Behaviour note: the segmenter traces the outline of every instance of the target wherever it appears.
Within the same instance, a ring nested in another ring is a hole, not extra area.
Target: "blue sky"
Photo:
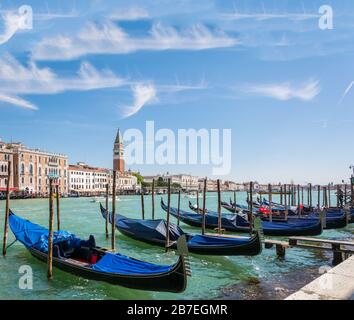
[[[0,6],[0,136],[3,140],[22,141],[25,145],[69,154],[70,162],[85,161],[93,165],[110,167],[112,163],[112,145],[117,127],[123,130],[131,128],[145,129],[145,121],[154,119],[156,128],[232,129],[232,170],[229,176],[221,178],[242,181],[252,179],[264,182],[312,182],[317,183],[339,182],[350,175],[349,167],[354,161],[354,149],[351,144],[354,133],[354,89],[351,84],[354,80],[354,6],[351,0],[329,1],[207,1],[112,1],[25,1],[33,10],[33,30],[18,29],[20,1],[1,0]],[[146,165],[130,168],[149,174],[160,172],[186,172],[210,176],[211,166],[158,166]],[[334,30],[322,30],[318,27],[319,9],[323,4],[331,5],[334,13]]]

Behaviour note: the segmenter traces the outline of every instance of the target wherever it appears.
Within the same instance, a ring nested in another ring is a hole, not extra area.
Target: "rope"
[[[11,247],[17,240],[16,238],[11,244],[7,246],[7,249]]]

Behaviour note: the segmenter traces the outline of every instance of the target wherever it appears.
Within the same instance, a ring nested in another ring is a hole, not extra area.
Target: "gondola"
[[[115,254],[103,248],[96,246],[95,241],[92,235],[88,241],[80,239],[66,231],[61,230],[54,233],[53,240],[53,266],[72,274],[93,280],[101,281],[134,289],[153,291],[175,292],[176,293],[185,291],[187,283],[187,272],[184,256],[181,254],[176,264],[172,265],[159,265],[137,260],[133,258],[119,254]],[[47,261],[48,243],[48,229],[21,218],[10,212],[9,225],[17,240],[23,244],[33,256],[42,261]]]
[[[188,249],[191,253],[206,255],[237,256],[241,255],[246,256],[252,256],[260,254],[262,250],[261,240],[258,231],[254,236],[250,237],[231,238],[218,236],[202,235],[195,235],[186,233],[177,225],[170,223],[169,228],[170,248],[176,249],[176,245],[177,239],[183,235],[187,236],[186,237]],[[115,224],[117,229],[123,234],[136,240],[159,246],[166,246],[167,223],[164,219],[152,220],[132,219],[120,215],[116,215]],[[101,216],[105,219],[107,218],[107,211],[100,203]],[[111,224],[111,213],[108,220]]]
[[[272,222],[262,221],[262,227],[264,235],[275,236],[312,236],[322,234],[322,224],[320,220],[316,221]],[[244,219],[238,215],[232,215],[231,218],[223,216],[221,218],[221,227],[227,231],[238,232],[249,232],[249,223]],[[202,215],[188,212],[180,210],[178,215],[178,209],[171,207],[170,210],[170,214],[181,221],[189,225],[197,227],[201,227],[202,223]],[[218,216],[207,214],[205,217],[205,227],[209,229],[214,229],[218,227]],[[161,198],[161,208],[167,212],[168,209]],[[243,221],[243,225],[248,225],[248,227],[238,225],[238,221]]]

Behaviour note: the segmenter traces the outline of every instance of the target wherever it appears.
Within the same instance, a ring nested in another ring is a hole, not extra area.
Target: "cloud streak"
[[[129,106],[125,106],[122,111],[122,114],[124,118],[130,117],[131,116],[137,113],[142,109],[144,105],[151,103],[152,101],[156,99],[156,89],[153,85],[149,84],[150,85],[137,84],[139,85],[135,85],[132,89],[133,95],[133,104]]]
[[[21,28],[26,18],[23,16],[14,13],[8,12],[3,14],[2,13],[4,24],[4,29],[2,34],[0,34],[0,45],[1,45],[9,41]]]
[[[344,100],[346,97],[351,91],[354,86],[354,81],[352,81],[345,90],[338,104],[341,104]]]
[[[306,82],[299,85],[295,85],[288,82],[276,84],[262,84],[252,85],[245,88],[245,92],[248,93],[259,95],[283,101],[294,99],[305,101],[309,101],[313,99],[320,93],[321,89],[318,80],[310,80]]]
[[[82,56],[97,54],[125,54],[145,50],[151,51],[172,50],[203,50],[217,48],[232,47],[240,42],[236,39],[231,37],[220,31],[212,31],[204,25],[200,24],[195,25],[188,29],[181,31],[173,27],[164,25],[160,23],[154,23],[147,37],[131,37],[121,28],[110,21],[104,24],[99,25],[94,23],[90,23],[76,35],[72,36],[66,36],[62,35],[52,38],[44,38],[33,50],[32,54],[34,60],[67,60],[76,59]]]
[[[80,68],[75,76],[69,77],[61,77],[56,74],[49,68],[39,68],[33,61],[29,62],[28,66],[23,65],[10,55],[8,55],[0,59],[0,100],[4,102],[19,106],[24,108],[36,110],[37,107],[25,100],[16,97],[19,95],[47,95],[56,94],[68,91],[83,91],[96,90],[100,89],[118,87],[130,84],[130,82],[124,79],[117,77],[111,70],[98,70],[90,64],[86,62],[81,63]]]

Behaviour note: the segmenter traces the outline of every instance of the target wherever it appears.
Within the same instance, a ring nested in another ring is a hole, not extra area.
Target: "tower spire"
[[[119,128],[118,128],[114,144],[113,155],[113,169],[121,173],[124,173],[125,169],[124,152],[124,150],[123,139]]]

